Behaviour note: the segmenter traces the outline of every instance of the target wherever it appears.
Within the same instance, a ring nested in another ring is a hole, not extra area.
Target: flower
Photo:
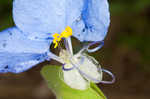
[[[62,76],[63,74],[63,81],[72,88],[79,89],[79,90],[83,90],[88,88],[90,84],[90,82],[97,83],[105,83],[110,84],[114,82],[115,80],[115,79],[114,75],[110,72],[106,70],[101,68],[100,64],[92,57],[86,54],[87,52],[92,53],[90,52],[94,52],[102,47],[104,43],[103,41],[94,42],[89,44],[89,45],[83,47],[78,53],[74,54],[72,48],[71,40],[69,36],[62,36],[62,34],[65,35],[72,34],[72,32],[63,32],[59,35],[60,36],[55,38],[61,38],[61,36],[64,37],[66,50],[62,48],[59,54],[59,59],[56,61],[58,61],[63,64],[64,64],[62,69],[63,69],[62,73],[59,75]],[[103,81],[102,78],[102,72],[105,72],[112,76],[112,81]],[[96,48],[90,49],[90,47],[98,42],[100,44]],[[58,43],[61,39],[54,39],[54,41],[56,41]],[[68,27],[67,27],[65,31],[66,31]],[[69,29],[72,31],[70,27]],[[57,36],[57,33],[56,34]]]
[[[101,45],[94,49],[89,49],[90,46],[98,42],[102,43],[107,33],[110,21],[109,8],[107,0],[50,0],[13,0],[13,17],[15,24],[15,26],[7,29],[1,32],[0,33],[0,73],[8,73],[6,72],[19,73],[25,71],[42,62],[46,60],[54,59],[64,64],[63,69],[64,67],[64,76],[66,83],[69,84],[73,82],[68,82],[66,74],[68,70],[68,67],[71,73],[73,70],[74,74],[78,75],[78,79],[82,82],[81,85],[89,78],[86,74],[84,74],[85,70],[80,67],[76,66],[78,62],[81,65],[79,58],[86,60],[89,64],[93,64],[92,61],[96,62],[94,59],[82,53],[84,51],[93,52],[103,47]],[[49,46],[53,43],[55,43],[57,48],[58,42],[61,38],[67,36],[59,34],[64,31],[67,26],[71,27],[67,30],[72,32],[72,35],[82,42],[85,41],[92,41],[95,42],[85,47],[77,54],[73,55],[73,53],[70,35],[65,38],[66,43],[65,43],[67,51],[62,50],[59,57],[54,54],[49,50]],[[92,67],[85,67],[85,63],[83,63],[84,68],[86,68],[88,72],[89,69],[96,68],[92,70],[98,74],[98,83],[101,78],[101,74],[96,66],[100,65],[92,65]],[[67,66],[67,65],[71,63],[70,67]],[[97,75],[91,73],[90,75]],[[81,73],[83,77],[85,78],[81,77]],[[72,69],[70,70],[71,66]],[[66,62],[69,61],[69,63]]]

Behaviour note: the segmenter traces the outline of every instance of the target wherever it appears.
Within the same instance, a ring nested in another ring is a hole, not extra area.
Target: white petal
[[[79,89],[80,90],[84,90],[88,88],[89,82],[82,77],[80,73],[79,73],[77,69],[74,68],[74,69],[67,71],[63,71],[64,78],[64,82],[72,88]]]
[[[82,54],[78,57],[78,61],[76,62],[78,62],[77,66],[78,64],[78,69],[79,71],[82,75],[84,77],[88,80],[95,83],[99,83],[102,79],[102,73],[101,68],[97,61],[92,57],[84,54],[83,56]]]

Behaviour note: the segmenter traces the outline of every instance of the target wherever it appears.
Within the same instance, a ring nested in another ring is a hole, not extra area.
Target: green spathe
[[[84,90],[78,90],[70,88],[69,86],[64,83],[62,79],[60,73],[61,75],[62,70],[61,66],[52,66],[48,65],[50,66],[44,66],[41,72],[42,75],[47,82],[48,83],[48,87],[54,92],[57,98],[58,99],[106,99],[106,98],[102,92],[97,86],[96,84],[91,83],[88,89]]]

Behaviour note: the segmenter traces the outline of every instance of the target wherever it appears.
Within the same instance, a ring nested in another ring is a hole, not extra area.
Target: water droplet
[[[4,43],[1,45],[5,48],[7,44],[5,43]]]

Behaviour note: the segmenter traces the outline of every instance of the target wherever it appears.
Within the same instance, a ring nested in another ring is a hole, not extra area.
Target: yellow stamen
[[[66,28],[61,34],[62,37],[67,38],[71,36],[72,35],[72,31],[71,27],[67,26]]]
[[[71,27],[67,26],[64,31],[60,34],[57,33],[53,34],[53,39],[54,37],[53,42],[55,44],[54,48],[56,48],[57,47],[59,42],[60,42],[62,38],[67,38],[71,36],[72,35],[72,31]]]

